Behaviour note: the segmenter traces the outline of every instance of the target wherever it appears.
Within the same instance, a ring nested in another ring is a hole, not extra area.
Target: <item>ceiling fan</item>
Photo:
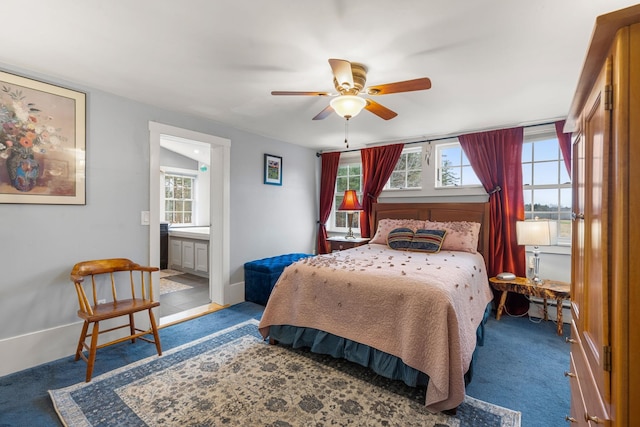
[[[367,70],[365,65],[340,59],[329,59],[329,63],[332,69],[334,77],[333,83],[338,93],[299,91],[271,91],[272,95],[332,96],[333,98],[328,106],[315,116],[312,120],[323,120],[333,112],[348,120],[358,114],[365,109],[385,120],[390,120],[397,116],[397,113],[371,99],[360,97],[360,93],[372,96],[431,89],[431,79],[424,77],[411,80],[365,87]]]

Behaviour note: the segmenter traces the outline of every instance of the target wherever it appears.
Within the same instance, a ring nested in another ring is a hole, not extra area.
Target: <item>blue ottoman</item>
[[[285,268],[296,261],[313,255],[302,253],[292,253],[248,262],[244,264],[245,280],[245,300],[253,302],[258,304],[265,305],[276,282]]]

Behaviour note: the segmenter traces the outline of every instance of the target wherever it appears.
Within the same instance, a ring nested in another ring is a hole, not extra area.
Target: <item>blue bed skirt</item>
[[[399,380],[412,387],[425,385],[429,382],[427,375],[404,364],[400,358],[362,344],[319,330],[311,328],[304,328],[287,325],[272,325],[268,336],[279,343],[297,348],[306,347],[315,353],[331,355],[336,358],[342,358],[369,368],[379,375],[390,379]],[[485,324],[491,312],[492,304],[488,303],[483,319],[476,332],[478,346],[484,345]],[[471,381],[474,361],[478,348],[476,347],[468,370],[465,375],[465,385]]]

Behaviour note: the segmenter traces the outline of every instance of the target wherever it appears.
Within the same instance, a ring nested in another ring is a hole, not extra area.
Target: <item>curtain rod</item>
[[[449,136],[435,138],[423,139],[409,142],[405,142],[404,145],[408,145],[427,142],[433,142],[457,138],[462,135],[453,135]],[[521,126],[524,128],[530,128],[539,126],[543,126],[555,124],[556,121],[539,123],[535,124]],[[344,153],[360,151],[363,149],[361,148],[355,149],[340,151],[340,153]],[[468,132],[470,133],[474,133],[490,131],[489,129],[484,131],[480,131]],[[315,157],[319,157],[323,154],[317,152]],[[499,130],[497,128],[492,130]],[[391,142],[388,144],[392,144]]]

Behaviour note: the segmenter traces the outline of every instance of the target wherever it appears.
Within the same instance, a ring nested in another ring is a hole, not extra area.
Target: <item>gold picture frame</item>
[[[85,169],[86,123],[86,94],[81,92],[0,71],[0,203],[47,204],[61,204],[82,205],[86,203]]]

